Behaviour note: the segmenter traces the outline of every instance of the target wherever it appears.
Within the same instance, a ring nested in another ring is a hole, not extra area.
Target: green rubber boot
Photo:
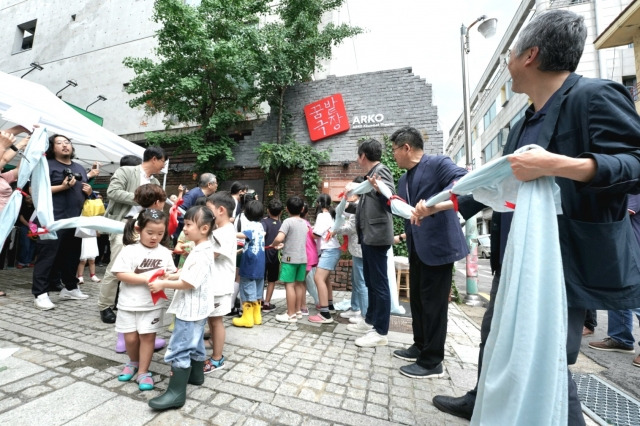
[[[205,379],[204,376],[204,361],[196,361],[192,359],[191,362],[191,370],[188,381],[188,384],[196,385],[198,386],[203,384]]]
[[[151,408],[158,410],[163,410],[182,407],[185,403],[186,399],[186,390],[191,370],[191,367],[187,368],[178,368],[172,367],[169,385],[165,393],[148,401],[148,403]]]

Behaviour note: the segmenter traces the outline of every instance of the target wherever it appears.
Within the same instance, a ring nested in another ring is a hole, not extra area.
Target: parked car
[[[490,235],[489,234],[485,235],[478,235],[478,256],[482,258],[486,259],[491,257],[491,248]]]

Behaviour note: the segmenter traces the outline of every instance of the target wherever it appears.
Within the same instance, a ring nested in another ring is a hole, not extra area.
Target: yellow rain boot
[[[243,313],[242,317],[238,318],[233,318],[232,323],[234,326],[251,328],[254,325],[253,306],[252,302],[243,302]]]
[[[257,325],[261,325],[262,323],[261,308],[261,302],[259,301],[255,301],[257,302],[253,302],[253,314],[254,324]]]

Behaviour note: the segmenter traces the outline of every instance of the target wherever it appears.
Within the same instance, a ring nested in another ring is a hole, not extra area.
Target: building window
[[[487,162],[493,158],[500,152],[501,146],[500,140],[501,138],[500,132],[497,136],[488,143],[483,152],[484,161]]]
[[[622,79],[622,83],[630,92],[632,97],[636,102],[638,99],[638,94],[637,81],[636,76],[623,76]]]
[[[32,49],[36,30],[36,26],[37,20],[34,20],[21,24],[17,26],[16,35],[14,45],[13,53],[17,53],[28,50]]]
[[[494,101],[486,113],[485,113],[483,122],[485,131],[489,126],[490,124],[495,118],[496,116],[497,105],[496,107],[496,102]]]

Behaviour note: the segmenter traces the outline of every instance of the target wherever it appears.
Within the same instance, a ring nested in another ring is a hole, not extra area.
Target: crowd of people
[[[136,378],[140,391],[153,389],[154,383],[149,367],[153,351],[166,345],[156,334],[162,329],[165,311],[175,317],[165,360],[173,370],[167,391],[148,402],[158,410],[180,407],[185,404],[187,384],[202,385],[205,374],[224,368],[225,315],[232,314],[234,327],[247,328],[262,325],[264,315],[276,309],[272,299],[276,280],[285,286],[286,307],[274,320],[294,324],[304,319],[321,325],[333,323],[335,310],[331,277],[343,252],[337,236],[346,237],[353,262],[351,307],[339,316],[349,319],[348,330],[361,335],[354,341],[357,347],[387,346],[391,308],[388,256],[392,244],[406,240],[409,256],[413,344],[392,354],[408,362],[398,372],[414,379],[442,376],[453,263],[469,254],[456,212],[469,219],[485,206],[468,196],[426,207],[425,200],[449,188],[468,172],[446,156],[425,154],[422,132],[412,127],[401,127],[390,136],[394,160],[406,172],[395,186],[390,169],[381,162],[383,145],[373,138],[359,142],[356,161],[365,174],[344,189],[349,202],[343,218],[337,218],[331,196],[322,193],[311,207],[298,195],[289,196],[284,204],[275,198],[265,206],[247,186],[235,181],[229,191],[217,191],[217,177],[211,173],[201,174],[198,187],[178,196],[184,209],[174,235],[169,235],[169,217],[164,211],[166,195],[154,175],[161,171],[167,156],[160,147],[147,147],[141,162],[123,163],[110,180],[106,217],[125,223],[124,234],[111,234],[109,247],[111,259],[101,284],[98,308],[102,322],[113,323],[118,334],[116,349],[130,357],[117,379],[125,382]],[[537,15],[521,32],[508,61],[514,92],[527,94],[532,102],[524,117],[511,129],[504,150],[516,178],[525,181],[552,175],[561,189],[562,213],[558,220],[567,294],[567,363],[575,363],[581,338],[593,331],[593,318],[585,324],[586,310],[610,309],[608,339],[590,344],[594,349],[633,352],[632,317],[640,305],[639,245],[630,225],[628,210],[635,214],[634,197],[628,205],[627,193],[640,192],[640,119],[626,89],[610,81],[584,78],[574,73],[584,48],[586,29],[582,17],[566,10],[553,10]],[[62,230],[57,239],[37,240],[32,291],[37,309],[55,309],[47,293],[59,288],[59,300],[80,300],[88,298],[77,286],[85,268],[77,262],[97,257],[93,243],[84,255],[83,242],[70,230]],[[86,171],[74,161],[73,143],[63,135],[52,135],[47,153],[55,220],[79,216],[92,191],[88,181],[100,168]],[[512,213],[493,213],[491,267],[494,274],[490,303],[482,322],[478,377],[491,328],[504,255],[511,232]],[[433,404],[444,412],[471,419],[476,401],[477,387],[461,397],[434,396]],[[401,235],[394,235],[391,210],[382,186],[414,207]],[[0,134],[5,153],[0,162],[4,166],[28,141],[28,137],[17,143],[14,135],[26,129],[16,128]],[[568,424],[584,424],[574,380],[568,375]],[[0,175],[0,210],[8,197],[17,174],[13,171]],[[27,267],[34,262],[33,249],[25,249],[17,265]],[[18,222],[27,229],[32,209],[27,202]],[[515,149],[534,143],[546,149],[514,154]],[[366,179],[372,189],[358,196],[352,190]],[[315,314],[307,306],[307,291],[315,301]],[[165,301],[167,289],[175,290],[167,310]],[[310,208],[316,212],[313,226],[306,218]],[[607,276],[599,269],[604,263]]]

